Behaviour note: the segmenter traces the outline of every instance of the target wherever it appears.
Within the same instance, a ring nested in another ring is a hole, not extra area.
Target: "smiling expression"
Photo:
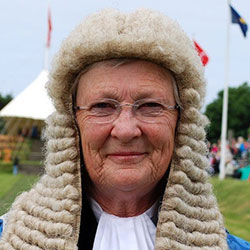
[[[99,190],[103,190],[129,192],[150,192],[164,175],[171,161],[174,145],[174,139],[178,113],[177,111],[166,112],[157,123],[147,123],[137,120],[133,115],[131,111],[131,107],[123,107],[119,117],[111,123],[101,124],[97,124],[89,122],[91,118],[86,111],[76,111],[76,117],[81,136],[82,146],[85,164],[87,170],[94,187]],[[169,105],[175,105],[172,83],[170,73],[166,72],[162,67],[150,62],[140,60],[131,62],[115,67],[108,65],[100,64],[95,66],[81,76],[78,84],[76,102],[77,106],[86,106],[98,99],[107,98],[111,98],[123,103],[133,103],[139,99],[146,98],[160,99],[165,103]]]

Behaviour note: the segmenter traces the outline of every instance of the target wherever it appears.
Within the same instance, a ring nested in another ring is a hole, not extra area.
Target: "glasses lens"
[[[162,115],[164,111],[164,106],[160,103],[153,100],[146,100],[141,102],[136,105],[135,113],[137,118],[142,121],[146,122],[153,123],[157,122],[159,117],[162,116]]]
[[[118,113],[119,113],[117,103],[113,101],[109,100],[104,100],[99,102],[98,102],[91,105],[89,109],[89,115],[92,117],[88,120],[91,122],[98,123],[107,123],[112,121],[116,118]]]

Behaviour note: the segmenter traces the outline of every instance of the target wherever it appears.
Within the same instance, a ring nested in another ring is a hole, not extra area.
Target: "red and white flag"
[[[48,8],[48,29],[47,40],[46,47],[49,48],[50,46],[51,36],[52,26],[51,15],[50,8]]]
[[[208,55],[206,53],[195,40],[194,43],[194,44],[199,56],[200,56],[203,66],[206,66],[207,62],[208,64],[209,59]]]

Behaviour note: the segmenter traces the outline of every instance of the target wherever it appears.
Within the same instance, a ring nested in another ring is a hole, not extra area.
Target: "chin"
[[[149,175],[145,175],[145,171],[143,175],[142,174],[142,170],[138,171],[138,169],[127,169],[123,170],[119,170],[119,173],[116,173],[115,176],[112,176],[112,179],[110,178],[109,184],[111,184],[113,188],[117,188],[117,190],[129,192],[138,190],[145,189],[145,185],[150,185],[150,184],[152,180],[146,176],[150,176]]]

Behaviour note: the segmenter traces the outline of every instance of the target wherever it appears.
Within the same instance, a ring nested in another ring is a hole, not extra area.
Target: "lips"
[[[144,159],[146,157],[147,153],[143,152],[116,152],[107,155],[107,158],[116,163],[121,164],[134,164],[138,163]]]
[[[131,156],[142,155],[146,153],[136,152],[119,152],[115,153],[109,154],[109,156]]]

